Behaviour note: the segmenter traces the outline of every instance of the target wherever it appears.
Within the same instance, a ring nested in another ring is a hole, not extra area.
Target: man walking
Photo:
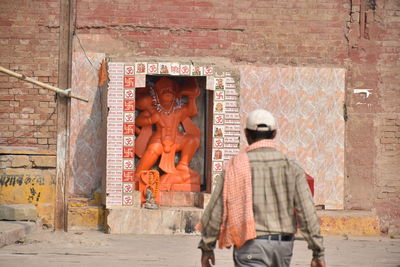
[[[262,109],[258,109],[249,113],[246,124],[245,134],[249,145],[246,150],[233,158],[226,166],[224,173],[216,185],[199,225],[202,234],[202,238],[198,246],[202,251],[201,262],[203,267],[208,267],[215,264],[214,250],[217,239],[220,248],[234,246],[233,254],[235,266],[266,266],[271,267],[289,266],[292,256],[294,237],[298,221],[300,229],[312,252],[311,267],[325,267],[323,240],[311,193],[306,178],[304,170],[296,163],[290,160],[282,153],[275,149],[273,140],[276,135],[276,125],[275,120],[271,113]],[[296,212],[298,216],[296,221]]]

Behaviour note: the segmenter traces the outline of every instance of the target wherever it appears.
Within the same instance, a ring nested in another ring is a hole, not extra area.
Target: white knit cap
[[[247,129],[257,131],[272,131],[276,129],[276,125],[275,120],[273,116],[269,111],[262,109],[258,109],[249,113],[247,118],[246,127]]]

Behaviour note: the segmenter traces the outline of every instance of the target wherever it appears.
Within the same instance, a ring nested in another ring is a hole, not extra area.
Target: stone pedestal
[[[203,212],[203,209],[192,207],[162,207],[157,210],[151,210],[143,208],[131,208],[121,207],[119,208],[115,208],[107,209],[106,230],[108,233],[115,234],[196,234],[195,226],[199,221]]]
[[[135,196],[134,203],[137,203],[132,207],[114,207],[106,210],[106,232],[114,234],[196,234],[195,225],[199,222],[205,207],[209,200],[210,194],[197,192],[161,192],[161,204],[159,209],[153,210],[140,207],[140,193],[136,190],[134,196]]]

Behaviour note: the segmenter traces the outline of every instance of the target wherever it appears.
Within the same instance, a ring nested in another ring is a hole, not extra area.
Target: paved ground
[[[0,267],[26,266],[33,267],[38,266],[42,267],[53,266],[59,267],[66,266],[88,266],[103,267],[136,266],[140,267],[153,266],[167,266],[184,267],[199,266],[200,252],[196,247],[199,240],[199,236],[123,235],[111,235],[98,232],[73,232],[69,233],[44,231],[28,235],[18,243],[0,248]],[[327,262],[330,267],[339,266],[366,267],[370,266],[381,267],[400,267],[400,239],[376,238],[361,238],[337,236],[327,236],[325,240],[327,251]],[[308,266],[311,258],[311,252],[307,250],[306,242],[297,239],[295,243],[294,256],[291,266]],[[233,266],[231,256],[231,250],[216,250],[217,266]]]

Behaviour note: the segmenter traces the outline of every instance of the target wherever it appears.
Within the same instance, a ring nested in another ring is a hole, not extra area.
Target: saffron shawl
[[[238,248],[242,247],[247,241],[256,238],[256,233],[254,216],[253,211],[253,197],[252,190],[251,169],[247,153],[248,152],[255,149],[265,147],[274,147],[274,141],[269,139],[265,139],[254,143],[246,148],[245,151],[240,153],[231,159],[226,166],[225,171],[223,194],[223,211],[222,220],[218,242],[220,248],[227,247],[234,245]]]

